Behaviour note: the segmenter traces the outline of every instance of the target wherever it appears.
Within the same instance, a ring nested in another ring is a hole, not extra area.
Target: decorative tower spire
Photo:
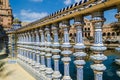
[[[9,3],[9,0],[0,0],[0,19],[1,17],[0,21],[2,26],[3,26],[4,30],[6,30],[10,29],[12,24],[13,20],[12,10]]]

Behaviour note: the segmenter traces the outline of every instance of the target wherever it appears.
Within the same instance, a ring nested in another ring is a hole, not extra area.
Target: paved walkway
[[[3,59],[1,60],[6,62],[5,67],[5,69],[3,73],[2,72],[2,76],[0,73],[0,80],[35,80],[32,76],[23,69],[20,65],[16,63],[17,64],[11,64],[7,62],[7,59]]]

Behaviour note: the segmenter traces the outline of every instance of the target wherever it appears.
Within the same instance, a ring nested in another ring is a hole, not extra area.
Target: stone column
[[[29,57],[29,51],[30,50],[26,49],[26,62],[28,65]]]
[[[68,49],[72,47],[69,42],[69,31],[68,33],[69,25],[69,21],[68,20],[64,20],[63,22],[62,20],[62,25],[61,25],[64,31],[64,41],[62,45],[60,46],[64,49],[63,50],[61,53],[63,56],[62,60],[64,64],[64,75],[62,79],[63,80],[72,80],[69,73],[69,63],[71,60],[70,55],[73,53]]]
[[[46,50],[46,56],[45,54],[47,61],[47,65],[46,72],[46,76],[50,79],[52,79],[52,75],[53,71],[51,67],[51,56],[52,58],[51,50],[53,50],[49,47],[51,47],[51,38],[50,31],[49,27],[46,27],[45,29],[46,35],[46,39],[47,39],[46,43],[46,47],[45,52]]]
[[[29,42],[29,33],[27,31],[26,36],[26,43],[28,46]]]
[[[20,42],[19,43],[23,42],[22,41],[22,34],[20,34]]]
[[[17,54],[18,62],[20,60],[21,56],[20,52],[20,48],[18,47],[17,51],[18,55]]]
[[[18,50],[18,54],[19,52],[18,57],[20,60],[21,58],[21,50],[19,46]]]
[[[25,61],[25,50],[26,49],[22,48],[23,54],[22,56],[24,57],[22,59],[24,63]]]
[[[40,51],[41,51],[40,55],[41,63],[40,70],[41,74],[44,74],[45,75],[46,66],[45,65],[45,44],[44,33],[42,29],[39,30],[41,39],[40,46]]]
[[[30,56],[29,63],[30,67],[32,64],[32,50],[30,48],[29,53],[29,58]]]
[[[120,25],[120,5],[118,5],[117,7],[117,11],[118,10],[116,15],[115,16],[118,20],[119,21],[115,24]],[[119,46],[116,48],[115,48],[119,53],[120,51],[120,39],[119,42]],[[120,59],[115,59],[115,61],[119,66],[120,64]],[[120,70],[119,70],[116,72],[119,77],[120,77]]]
[[[60,74],[59,67],[59,63],[60,55],[58,54],[62,51],[59,49],[60,45],[58,39],[58,29],[59,29],[57,24],[54,24],[52,27],[52,29],[54,37],[54,41],[52,45],[52,47],[55,49],[52,49],[52,54],[53,54],[52,58],[54,59],[54,71],[52,75],[53,79],[54,80],[60,80],[62,75]]]
[[[36,43],[38,46],[40,41],[39,36],[39,31],[37,30],[35,31],[36,37]]]
[[[25,33],[23,33],[23,45],[25,42]]]
[[[40,65],[40,56],[38,52],[36,55],[36,65],[35,63],[36,66],[35,67],[37,71],[39,71]]]
[[[25,47],[24,49],[24,58],[25,64],[27,61],[27,51]]]
[[[30,44],[32,52],[32,63],[31,65],[34,69],[35,67],[35,61],[36,55],[35,48],[34,43],[35,45],[35,35],[34,31],[31,31],[31,44]]]
[[[21,33],[21,43],[23,43],[24,39],[23,33]]]
[[[24,56],[24,52],[23,48],[21,48],[22,60],[23,61]]]
[[[74,64],[76,65],[77,69],[77,80],[83,80],[83,67],[85,64],[84,58],[86,55],[87,54],[83,51],[85,48],[85,46],[83,42],[82,30],[83,24],[83,17],[81,16],[77,16],[76,18],[75,16],[75,21],[74,25],[76,28],[76,43],[74,47],[75,49],[75,53],[72,55],[74,55],[76,59],[75,58]]]
[[[24,42],[25,46],[27,43],[27,33],[24,33],[25,38]]]
[[[40,54],[39,49],[39,34],[38,30],[35,31],[36,37],[36,43],[35,41],[36,45],[35,47],[36,49],[36,62],[35,67],[37,72],[38,71],[39,73],[40,63],[40,59],[39,52]]]
[[[30,67],[32,64],[32,45],[31,44],[33,40],[32,39],[32,35],[31,34],[33,33],[29,32],[28,31],[29,40],[28,38],[29,46],[29,58],[30,56],[29,63]]]
[[[32,40],[31,39],[31,35],[29,31],[28,33],[28,38],[29,36],[28,40],[29,44],[30,44]]]
[[[34,31],[31,31],[31,45],[34,50],[35,37],[35,35]]]
[[[103,42],[102,37],[102,28],[104,21],[103,12],[102,11],[100,12],[94,12],[92,15],[92,22],[95,28],[95,34],[94,38],[95,38],[93,46],[91,46],[91,51],[92,49],[94,51],[93,55],[90,56],[90,57],[94,62],[95,63],[91,65],[91,67],[94,71],[95,80],[103,80],[102,75],[103,75],[103,71],[107,68],[103,65],[105,64],[102,64],[102,61],[106,60],[107,58],[103,53],[103,51],[107,50],[106,49],[105,45],[104,47],[102,40]]]
[[[36,53],[33,49],[32,51],[32,67],[35,68],[35,64],[36,62],[35,61]]]

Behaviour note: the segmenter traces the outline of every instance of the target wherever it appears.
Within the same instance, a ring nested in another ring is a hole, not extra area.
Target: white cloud
[[[80,2],[82,0],[75,0],[75,2]]]
[[[38,2],[42,2],[44,0],[32,0],[30,1]]]
[[[70,0],[65,0],[64,3],[66,5],[68,5],[72,3],[72,1]]]
[[[35,20],[40,19],[48,15],[48,13],[46,12],[36,12],[29,10],[23,10],[25,9],[21,10],[20,15],[21,20],[26,22],[30,22],[35,21]]]

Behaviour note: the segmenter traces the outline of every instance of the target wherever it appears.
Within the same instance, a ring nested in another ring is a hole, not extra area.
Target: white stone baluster
[[[45,48],[45,44],[44,33],[42,29],[39,30],[41,38],[40,47],[40,52],[41,50],[40,57],[41,61],[40,70],[41,74],[44,74],[45,75],[46,66],[45,65],[45,51],[44,53]]]
[[[62,25],[61,25],[64,31],[64,41],[61,47],[63,48],[63,51],[61,53],[63,56],[62,60],[64,64],[64,75],[62,79],[63,80],[72,80],[69,73],[69,63],[71,60],[70,55],[73,53],[68,49],[72,47],[69,42],[69,35],[68,31],[69,27],[69,22],[70,21],[66,20],[62,22]]]
[[[46,37],[47,41],[46,42],[46,47],[45,52],[46,50],[46,56],[45,54],[47,61],[46,74],[46,76],[50,79],[52,79],[52,75],[53,71],[51,67],[51,56],[52,58],[51,50],[53,50],[49,47],[51,47],[51,38],[50,31],[49,27],[46,27],[45,30],[47,36]]]
[[[92,15],[92,21],[95,27],[95,37],[94,35],[95,38],[93,46],[91,46],[91,50],[95,51],[94,52],[94,54],[89,57],[94,61],[94,64],[91,65],[91,67],[94,71],[95,80],[103,80],[102,75],[103,75],[103,71],[107,68],[103,65],[105,64],[102,64],[102,61],[106,60],[107,58],[103,53],[104,50],[105,52],[106,48],[103,44],[102,39],[102,28],[104,21],[103,12],[102,11],[100,12],[94,12]]]
[[[55,49],[52,50],[53,56],[52,57],[54,60],[54,71],[52,75],[53,79],[54,80],[60,80],[62,75],[60,74],[59,67],[59,61],[60,57],[59,52],[61,52],[60,48],[59,50],[60,45],[58,39],[58,29],[59,29],[57,24],[54,24],[52,27],[52,29],[54,37],[54,41],[52,45],[52,47]]]
[[[81,16],[77,16],[76,18],[75,16],[75,21],[74,25],[76,28],[76,36],[77,34],[76,41],[77,41],[74,47],[75,49],[75,53],[73,55],[75,56],[76,60],[74,62],[77,68],[77,80],[83,80],[83,67],[85,64],[85,62],[83,58],[86,56],[86,53],[82,51],[86,48],[85,47],[83,41],[82,33],[83,21],[83,17]]]

